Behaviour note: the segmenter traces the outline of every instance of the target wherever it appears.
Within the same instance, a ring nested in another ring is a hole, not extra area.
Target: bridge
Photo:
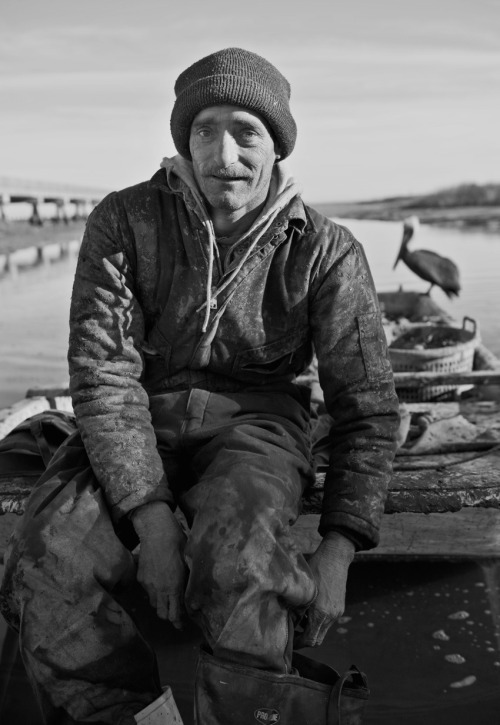
[[[0,220],[7,221],[5,211],[8,204],[27,203],[31,205],[32,211],[29,221],[33,224],[38,225],[44,224],[40,211],[40,205],[48,203],[56,205],[54,217],[57,220],[67,221],[70,213],[69,204],[73,205],[73,218],[85,218],[93,207],[107,194],[108,190],[71,184],[37,181],[32,179],[26,180],[0,176]]]

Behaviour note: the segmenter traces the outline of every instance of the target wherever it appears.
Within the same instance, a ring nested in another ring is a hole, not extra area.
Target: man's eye
[[[197,131],[197,135],[200,137],[205,139],[210,137],[211,133],[211,129],[207,128],[199,128]]]
[[[241,136],[244,140],[249,141],[256,139],[258,137],[258,133],[255,130],[251,129],[245,129],[241,132]]]

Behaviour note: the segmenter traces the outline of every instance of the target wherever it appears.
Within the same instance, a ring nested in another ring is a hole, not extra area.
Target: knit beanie
[[[289,156],[294,147],[297,133],[296,125],[289,108],[290,85],[281,73],[269,62],[257,54],[238,48],[227,48],[207,56],[196,62],[180,74],[175,84],[176,99],[171,116],[171,132],[177,150],[181,156],[190,159],[189,141],[192,122],[198,113],[205,108],[216,105],[234,105],[249,109],[260,115],[269,125],[279,146],[281,160]]]

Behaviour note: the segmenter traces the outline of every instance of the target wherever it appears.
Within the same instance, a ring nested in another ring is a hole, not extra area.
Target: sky
[[[500,0],[197,0],[43,0],[2,0],[0,35],[0,176],[70,183],[115,190],[151,177],[163,157],[176,154],[169,128],[175,78],[194,61],[221,48],[235,46],[254,51],[274,63],[288,79],[292,87],[291,109],[298,126],[297,146],[286,164],[302,187],[306,202],[355,200],[424,193],[466,182],[500,182]]]

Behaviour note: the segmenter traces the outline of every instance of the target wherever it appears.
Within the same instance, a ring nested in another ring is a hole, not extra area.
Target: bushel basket
[[[442,373],[471,371],[473,367],[475,349],[479,345],[480,339],[476,321],[464,316],[462,328],[431,324],[412,325],[393,341],[388,349],[394,372],[416,372],[420,371]],[[456,392],[465,386],[440,386],[398,388],[398,395],[401,401],[410,402],[445,400],[453,398]]]

